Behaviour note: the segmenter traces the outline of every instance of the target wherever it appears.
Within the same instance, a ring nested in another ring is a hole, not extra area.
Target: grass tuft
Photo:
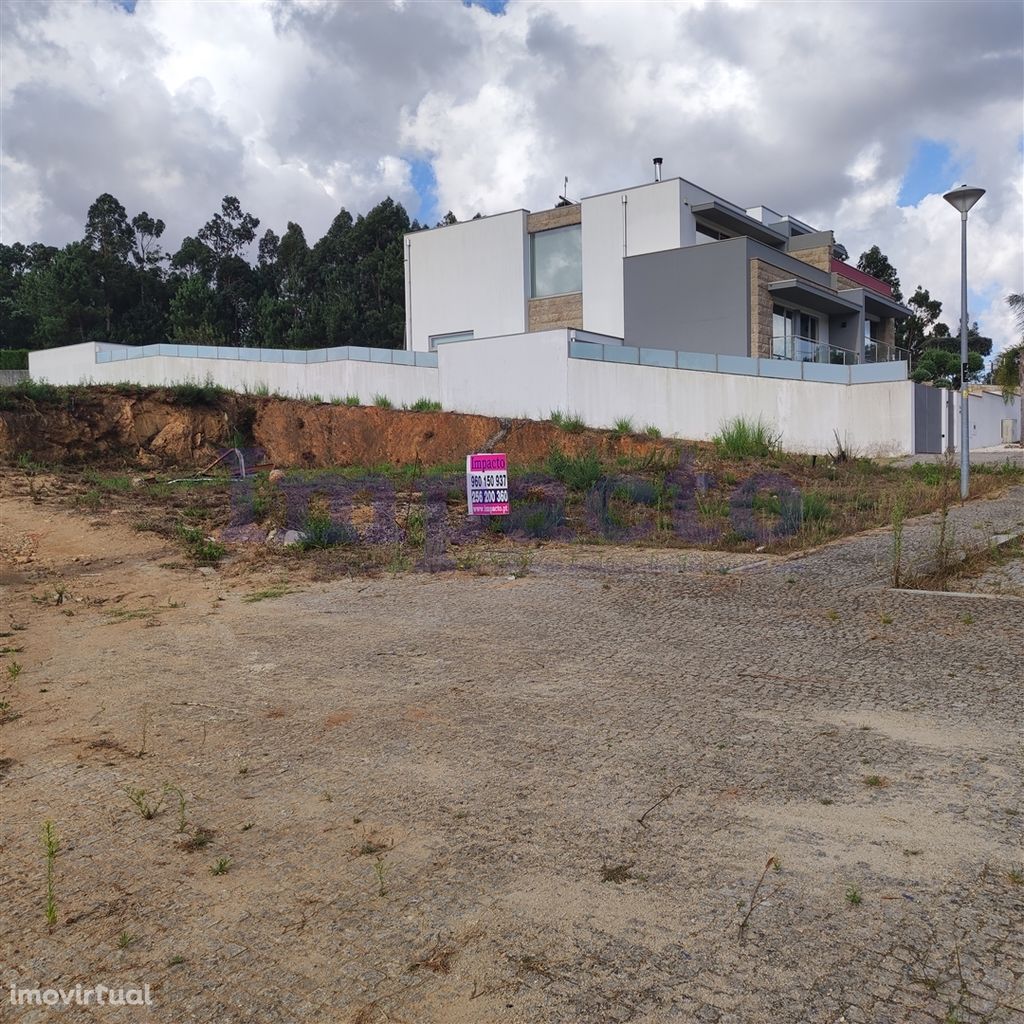
[[[762,420],[749,420],[741,416],[737,416],[723,423],[718,434],[713,438],[713,442],[722,454],[735,458],[769,457],[776,454],[780,449],[781,435]]]

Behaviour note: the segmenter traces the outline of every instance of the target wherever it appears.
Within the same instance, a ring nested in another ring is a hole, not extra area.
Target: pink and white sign
[[[478,453],[468,455],[466,461],[467,502],[469,515],[509,515],[508,479],[506,454],[502,453]]]

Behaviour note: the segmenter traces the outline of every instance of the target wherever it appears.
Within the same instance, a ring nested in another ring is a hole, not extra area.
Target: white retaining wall
[[[157,385],[210,379],[214,383],[233,390],[254,392],[260,388],[293,397],[318,395],[327,401],[357,395],[363,405],[372,404],[376,395],[386,396],[394,405],[411,404],[420,399],[440,400],[438,371],[435,367],[398,365],[357,360],[343,360],[300,364],[226,359],[153,356],[103,363],[95,362],[96,345],[88,344],[30,353],[30,371],[34,379],[43,379],[56,384],[131,382],[144,385]]]
[[[780,432],[786,450],[819,453],[835,448],[835,429],[849,451],[862,455],[902,455],[914,452],[913,385],[908,381],[841,384],[569,358],[569,331],[556,330],[442,345],[437,353],[438,367],[345,360],[300,364],[213,358],[155,356],[96,363],[97,350],[113,346],[81,345],[30,353],[31,376],[58,384],[131,382],[152,385],[207,379],[233,390],[267,388],[272,392],[296,396],[319,395],[326,400],[355,394],[367,405],[380,393],[397,406],[424,398],[439,400],[444,410],[507,417],[547,418],[553,410],[580,415],[589,426],[612,427],[618,418],[630,418],[637,430],[654,425],[665,435],[695,440],[708,440],[732,417],[760,418]]]
[[[913,453],[913,383],[905,381],[850,385],[606,363],[572,359],[568,370],[568,406],[591,426],[612,427],[618,417],[629,417],[637,430],[653,424],[665,434],[696,440],[710,440],[726,421],[737,415],[762,420],[782,433],[781,444],[788,451],[818,453],[836,449],[835,429],[849,453],[864,456],[907,454]]]

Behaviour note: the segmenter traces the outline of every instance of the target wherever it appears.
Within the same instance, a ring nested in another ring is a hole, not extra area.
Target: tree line
[[[305,348],[346,344],[390,348],[404,345],[404,234],[427,226],[411,219],[402,205],[388,198],[357,218],[342,208],[322,238],[310,246],[300,225],[290,222],[282,236],[269,229],[258,237],[256,264],[246,259],[261,223],[232,196],[224,196],[220,210],[171,254],[160,245],[166,223],[144,211],[131,217],[115,197],[105,192],[89,207],[82,239],[60,248],[39,243],[0,245],[0,347],[36,349],[99,340],[130,344],[170,341],[210,344]],[[441,223],[456,221],[450,213]]]

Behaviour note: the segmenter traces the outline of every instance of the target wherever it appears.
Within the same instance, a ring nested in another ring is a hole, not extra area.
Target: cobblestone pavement
[[[1024,1020],[1024,641],[1020,600],[914,594],[888,589],[892,537],[883,530],[797,558],[546,547],[523,579],[442,574],[339,581],[248,603],[267,580],[168,569],[158,541],[27,505],[6,508],[6,607],[23,672],[1,685],[12,714],[2,726],[0,961],[6,985],[152,984],[155,1004],[149,1011],[114,1010],[101,1019],[188,1022],[719,1022],[723,1024],[941,1024]],[[1024,516],[1024,488],[950,512],[960,538],[1008,531]],[[125,786],[157,790],[168,781],[186,793],[188,833],[180,834],[176,798],[149,820],[132,809]],[[57,927],[43,921],[44,866],[39,828],[54,819],[64,848],[56,860]],[[935,518],[907,523],[903,544],[910,563],[930,556]],[[49,1021],[52,1010],[4,1007],[3,1020]],[[208,845],[183,850],[198,825],[212,832]],[[227,874],[210,874],[216,857],[231,858]]]

